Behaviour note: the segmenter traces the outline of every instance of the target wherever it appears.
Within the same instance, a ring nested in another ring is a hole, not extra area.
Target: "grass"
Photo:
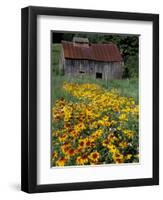
[[[138,95],[138,79],[128,79],[114,80],[104,81],[106,80],[91,79],[90,77],[82,78],[70,78],[65,76],[55,75],[53,72],[52,74],[52,104],[54,104],[56,100],[63,97],[63,98],[67,100],[76,101],[76,99],[71,96],[71,95],[64,91],[62,87],[64,82],[84,83],[93,83],[98,84],[108,90],[115,89],[117,89],[122,96],[129,97],[133,97],[137,103],[139,98]]]
[[[51,46],[52,50],[51,60],[52,64],[52,69],[53,73],[58,74],[59,74],[59,61],[61,50],[61,44],[52,44],[52,48]]]

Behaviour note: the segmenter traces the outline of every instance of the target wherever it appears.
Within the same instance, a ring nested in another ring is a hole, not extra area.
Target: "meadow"
[[[135,163],[139,162],[139,112],[138,78],[135,77],[118,80],[111,80],[107,81],[96,79],[92,79],[89,77],[68,77],[59,71],[58,62],[58,56],[60,52],[60,45],[58,44],[53,46],[52,51],[54,53],[52,57],[51,96],[51,100],[52,110],[51,114],[52,122],[52,158],[51,162],[52,166],[62,166],[85,165],[113,164],[128,163]]]
[[[138,103],[139,99],[139,95],[138,80],[137,78],[127,79],[115,80],[111,80],[107,81],[95,79],[90,79],[90,77],[80,78],[71,78],[54,74],[52,76],[51,82],[52,81],[52,103],[56,103],[55,102],[58,98],[63,97],[68,100],[72,100],[72,96],[65,92],[62,86],[64,82],[68,82],[70,83],[72,82],[81,84],[84,83],[90,83],[97,84],[106,89],[106,90],[110,90],[114,88],[114,89],[118,90],[119,94],[126,97],[133,97],[136,102]]]

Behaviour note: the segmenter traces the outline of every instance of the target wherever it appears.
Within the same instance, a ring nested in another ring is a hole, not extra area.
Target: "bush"
[[[138,77],[139,69],[138,54],[136,54],[136,55],[128,57],[128,58],[125,64],[124,77],[132,78],[136,78]]]

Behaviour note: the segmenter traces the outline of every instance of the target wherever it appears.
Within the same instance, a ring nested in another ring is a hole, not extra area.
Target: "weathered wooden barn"
[[[118,48],[115,44],[111,43],[105,44],[99,44],[89,43],[88,39],[86,38],[73,38],[73,42],[63,41],[61,42],[62,46],[61,57],[61,61],[60,66],[62,70],[63,70],[65,75],[72,76],[90,76],[97,79],[111,80],[112,79],[120,79],[122,78],[123,68],[123,61],[122,57]]]

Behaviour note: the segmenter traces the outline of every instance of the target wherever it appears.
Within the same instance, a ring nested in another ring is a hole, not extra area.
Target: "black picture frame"
[[[21,64],[21,103],[22,101],[21,108],[21,190],[30,193],[44,192],[65,191],[72,190],[95,189],[106,188],[125,187],[136,186],[159,185],[159,14],[130,13],[126,12],[119,12],[107,11],[91,10],[73,9],[59,8],[41,7],[29,6],[31,7],[22,8],[21,15]],[[56,184],[38,185],[37,182],[37,15],[48,15],[63,16],[96,18],[109,19],[137,20],[140,21],[151,21],[153,24],[153,156],[153,178],[146,178],[123,180],[104,181],[86,182]]]

